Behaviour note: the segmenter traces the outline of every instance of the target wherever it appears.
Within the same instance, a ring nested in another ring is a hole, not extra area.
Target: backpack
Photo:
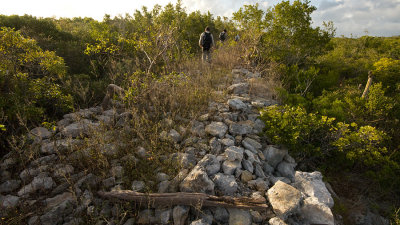
[[[221,41],[225,41],[226,37],[226,33],[225,32],[221,32],[219,36],[219,38]]]
[[[209,50],[211,48],[212,40],[211,33],[205,32],[204,31],[204,36],[202,41],[202,45],[204,50]]]

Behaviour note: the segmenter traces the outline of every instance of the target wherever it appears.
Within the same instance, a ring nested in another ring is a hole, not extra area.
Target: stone
[[[256,161],[256,157],[253,152],[246,149],[245,149],[244,153],[245,153],[244,155],[247,160],[252,163],[254,163]]]
[[[279,177],[269,176],[269,180],[270,180],[272,184],[274,184],[279,181],[283,182],[287,184],[290,184],[291,182],[292,181],[285,177]]]
[[[106,188],[110,188],[115,185],[115,179],[114,177],[110,177],[108,178],[103,180],[102,182],[102,186]]]
[[[295,175],[294,166],[295,168],[296,164],[289,163],[285,161],[281,161],[283,162],[279,163],[276,169],[276,171],[280,173],[282,176],[286,177],[292,181],[294,181]]]
[[[260,178],[264,178],[266,177],[262,168],[261,165],[260,165],[257,163],[255,163],[255,175]]]
[[[286,156],[285,154],[284,160],[289,163],[295,164],[296,163],[294,158],[292,157],[288,154]]]
[[[254,172],[254,168],[252,163],[250,161],[246,160],[242,160],[242,165],[244,169],[252,174]]]
[[[282,219],[278,217],[273,217],[275,218],[272,218],[268,221],[270,225],[287,225],[287,223],[285,223]]]
[[[247,109],[247,105],[241,100],[237,98],[233,99],[229,99],[227,103],[231,109],[236,110],[241,110],[243,111]]]
[[[205,136],[206,132],[205,134],[205,128],[204,123],[196,121],[192,121],[192,125],[190,131],[193,135],[201,137]]]
[[[208,114],[204,114],[199,117],[198,120],[202,122],[209,120],[210,115],[207,113]]]
[[[21,181],[19,180],[10,180],[3,182],[0,186],[0,193],[9,193],[19,188],[21,183]]]
[[[221,144],[215,136],[214,138],[212,138],[209,142],[210,147],[211,151],[212,154],[217,155],[219,154],[222,148]]]
[[[163,193],[167,192],[168,189],[170,184],[170,181],[166,180],[161,182],[158,184],[158,193]]]
[[[231,161],[225,160],[222,165],[222,169],[225,175],[230,175],[234,174],[237,169],[241,169],[241,161],[237,160],[235,161]]]
[[[254,122],[254,133],[261,133],[265,127],[265,123],[261,120],[260,119],[256,119]]]
[[[204,156],[203,159],[198,162],[197,166],[202,167],[203,167],[209,176],[211,176],[219,172],[221,167],[220,161],[219,161],[215,155],[208,154]]]
[[[319,171],[315,171],[311,173],[296,171],[295,176],[295,181],[294,186],[299,190],[311,197],[315,197],[319,200],[318,201],[326,205],[330,208],[332,208],[334,204],[334,201],[324,183],[322,180],[322,175]]]
[[[225,139],[221,139],[220,142],[224,145],[230,147],[228,146],[233,146],[235,145],[235,141],[229,138],[223,138]]]
[[[65,192],[63,193],[51,198],[47,198],[45,201],[46,205],[46,208],[50,209],[55,207],[59,205],[65,201],[71,201],[71,202],[75,201],[73,194],[69,192]]]
[[[263,151],[263,155],[264,154],[266,161],[267,159],[268,164],[274,168],[281,162],[287,153],[288,153],[286,149],[280,149],[274,146],[270,145]]]
[[[146,209],[139,212],[137,220],[137,224],[155,224],[157,222],[154,214],[154,210],[150,209]]]
[[[274,172],[274,168],[267,163],[268,162],[263,162],[262,166],[263,170],[265,173],[266,174],[270,175],[271,174]]]
[[[178,188],[180,183],[185,179],[189,172],[188,169],[183,169],[172,179],[170,183],[168,192],[178,192]]]
[[[54,154],[46,156],[45,156],[38,158],[30,163],[32,164],[30,165],[35,166],[42,166],[40,165],[49,166],[47,165],[52,164],[57,160],[57,156]],[[44,170],[40,170],[38,171],[42,171]]]
[[[257,211],[252,211],[251,209],[250,213],[252,217],[252,221],[256,223],[261,223],[263,220],[263,218],[261,214]]]
[[[90,128],[99,126],[99,123],[94,123],[91,121],[87,119],[83,119],[78,122],[73,123],[67,126],[62,129],[61,134],[66,137],[70,137],[75,138],[85,135],[87,135]]]
[[[59,152],[65,151],[72,148],[72,147],[77,146],[82,143],[81,140],[73,139],[60,139],[62,140],[50,141],[44,141],[40,149],[41,153],[48,154],[53,154]]]
[[[122,225],[134,225],[135,223],[135,218],[130,218]]]
[[[0,197],[0,206],[3,208],[13,208],[17,206],[20,200],[20,198],[16,196],[10,195],[6,195],[8,196]]]
[[[246,183],[251,180],[253,179],[253,176],[251,172],[250,174],[250,172],[246,170],[242,172],[240,176],[241,177],[241,181],[245,183]]]
[[[229,93],[237,95],[244,94],[248,93],[249,89],[249,84],[247,83],[237,83],[239,84],[234,84],[230,86],[227,88],[228,92]]]
[[[144,158],[148,156],[148,153],[145,148],[144,148],[140,146],[139,146],[136,151],[136,152],[138,155],[139,156],[142,158]]]
[[[39,223],[39,216],[33,216],[31,217],[30,217],[28,221],[28,225],[35,225]]]
[[[73,211],[73,201],[70,199],[66,199],[66,200],[62,202],[56,206],[50,209],[50,210],[40,217],[40,220],[41,224],[46,225],[51,225],[58,224],[62,222],[65,215],[70,215]]]
[[[270,202],[276,215],[282,219],[286,219],[290,215],[295,212],[299,209],[302,198],[301,192],[289,185],[283,182],[277,181],[273,187],[268,190],[267,195]]]
[[[214,217],[214,219],[218,222],[222,224],[224,224],[228,223],[229,218],[229,214],[227,210],[225,208],[221,207],[216,207],[216,208],[212,210]]]
[[[197,160],[194,154],[183,153],[179,152],[180,153],[175,153],[171,154],[171,158],[174,160],[178,160],[176,161],[184,168],[190,168],[194,167],[197,163]]]
[[[211,223],[209,223],[204,219],[200,219],[193,221],[189,224],[192,225],[211,225]]]
[[[229,213],[229,225],[251,225],[252,220],[250,212],[248,210],[244,210],[232,208],[230,208],[228,209]]]
[[[228,128],[226,124],[222,122],[213,122],[211,123],[205,127],[205,132],[213,136],[221,138],[224,137],[225,133],[227,132]]]
[[[241,161],[243,158],[244,149],[240,147],[235,146],[231,146],[227,148],[224,153],[226,156],[228,161],[233,161],[237,160]]]
[[[112,167],[110,171],[112,177],[113,176],[117,178],[122,178],[124,173],[124,170],[122,166],[115,166],[113,167]]]
[[[181,135],[175,130],[173,129],[172,128],[168,134],[169,138],[171,138],[175,143],[179,143],[182,139]]]
[[[46,139],[51,137],[52,135],[52,133],[47,129],[43,127],[37,127],[35,128],[30,131],[30,135],[32,135],[35,139],[38,138],[40,140]]]
[[[164,224],[168,224],[171,216],[172,210],[170,209],[156,209],[155,212],[155,216],[157,223]]]
[[[143,191],[145,187],[145,183],[142,181],[138,181],[136,180],[132,182],[132,190],[138,192],[139,192]]]
[[[257,190],[257,191],[262,192],[264,192],[268,190],[268,188],[269,182],[261,178],[258,178],[255,182],[255,186]]]
[[[236,123],[232,123],[229,127],[229,132],[233,135],[246,135],[252,133],[253,127],[254,125],[252,121],[248,120],[246,121],[241,121]]]
[[[93,195],[89,190],[85,190],[81,197],[81,200],[80,201],[82,206],[87,207],[92,203],[93,199]]]
[[[262,145],[257,141],[253,139],[247,137],[242,141],[242,145],[247,149],[248,149],[254,153],[257,153],[257,149],[258,150],[262,148]]]
[[[219,173],[214,176],[213,180],[215,184],[217,189],[224,195],[227,195],[232,196],[238,189],[238,185],[233,175],[227,175],[220,173]]]
[[[44,173],[43,175],[39,174],[39,176],[35,177],[32,182],[27,185],[26,185],[20,189],[19,193],[18,191],[18,196],[21,196],[33,193],[39,190],[47,190],[52,188],[55,184],[52,178],[51,177],[47,177]]]
[[[54,177],[60,178],[64,178],[68,175],[72,174],[74,171],[74,167],[73,167],[70,165],[64,165],[61,164],[57,165],[55,170],[53,174]]]
[[[163,173],[159,172],[161,173],[157,173],[156,175],[156,179],[159,183],[160,182],[164,181],[169,180],[169,176],[167,174]]]
[[[329,207],[326,205],[320,202],[319,201],[316,197],[309,197],[304,200],[304,204],[300,210],[300,215],[304,218],[311,224],[319,224],[334,225],[334,218],[332,213]]]
[[[258,192],[254,192],[251,194],[251,198],[254,199],[261,201],[265,201],[267,200],[263,197],[264,195],[265,194],[260,192],[256,191]]]
[[[181,183],[180,186],[180,190],[184,192],[199,192],[209,194],[214,194],[214,184],[208,176],[204,168],[199,167],[195,167]]]
[[[184,225],[189,213],[189,209],[191,209],[187,206],[175,206],[173,209],[173,219],[174,225]]]

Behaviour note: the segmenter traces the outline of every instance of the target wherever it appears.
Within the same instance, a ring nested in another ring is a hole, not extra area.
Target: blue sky
[[[337,29],[336,36],[348,36],[352,35],[358,37],[366,34],[374,36],[387,36],[400,35],[400,0],[312,0],[310,3],[318,8],[313,14],[314,25],[319,26],[325,21],[332,21]],[[2,0],[0,10],[0,14],[10,15],[14,14],[21,15],[27,14],[39,17],[91,17],[101,21],[105,13],[114,16],[120,14],[131,13],[140,8],[144,5],[151,8],[156,4],[165,5],[169,2],[175,3],[177,0],[147,0],[145,1],[137,0],[63,0]],[[280,1],[276,0],[182,0],[183,4],[186,8],[188,12],[199,10],[203,12],[209,11],[216,16],[230,16],[242,6],[245,4],[251,4],[258,3],[262,8],[272,7]]]

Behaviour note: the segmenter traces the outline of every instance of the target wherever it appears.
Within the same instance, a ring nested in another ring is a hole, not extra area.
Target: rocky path
[[[176,177],[171,178],[163,173],[156,173],[158,193],[173,192],[197,192],[220,196],[250,197],[264,200],[270,206],[270,210],[262,211],[243,210],[232,208],[175,206],[168,208],[146,208],[122,217],[120,205],[99,197],[96,193],[100,190],[109,191],[121,189],[123,169],[121,162],[128,159],[140,160],[146,153],[145,148],[138,148],[134,154],[114,160],[106,179],[101,179],[93,174],[77,171],[66,159],[81,157],[71,150],[83,141],[79,138],[83,134],[90,135],[90,131],[104,123],[110,124],[122,130],[126,120],[130,118],[129,113],[114,109],[102,112],[101,108],[92,108],[66,115],[58,124],[59,130],[55,134],[43,128],[35,128],[31,132],[35,141],[40,147],[36,159],[28,163],[28,167],[21,172],[14,172],[19,159],[6,155],[1,162],[0,204],[2,217],[9,215],[13,209],[24,207],[41,208],[21,216],[16,224],[85,224],[84,217],[98,218],[96,224],[184,224],[199,225],[222,224],[242,225],[263,224],[279,225],[290,224],[335,224],[331,209],[334,204],[332,197],[322,179],[322,175],[317,171],[311,173],[295,171],[296,163],[286,149],[271,145],[259,134],[265,126],[259,118],[258,108],[277,104],[272,100],[251,95],[251,86],[248,80],[256,78],[260,75],[243,69],[236,69],[231,72],[235,78],[233,85],[228,88],[230,94],[224,103],[210,102],[207,113],[192,121],[189,129],[180,131],[172,129],[160,133],[160,139],[173,142],[183,151],[165,156],[165,160],[178,160],[183,168]],[[105,157],[115,155],[117,150],[114,145],[107,145],[100,151]],[[135,191],[144,191],[145,182],[136,179],[129,186]]]

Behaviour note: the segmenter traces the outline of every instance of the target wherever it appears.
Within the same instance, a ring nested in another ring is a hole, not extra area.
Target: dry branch
[[[221,196],[221,197],[209,195],[202,193],[187,193],[183,192],[171,193],[142,193],[126,190],[121,190],[119,191],[105,192],[99,191],[98,194],[102,197],[107,198],[111,200],[115,200],[115,199],[127,201],[132,201],[140,205],[152,208],[169,206],[178,205],[188,205],[200,208],[203,206],[212,206],[230,208],[251,209],[259,211],[264,211],[268,209],[265,199],[256,199],[245,197],[240,197],[238,198],[226,196]]]

